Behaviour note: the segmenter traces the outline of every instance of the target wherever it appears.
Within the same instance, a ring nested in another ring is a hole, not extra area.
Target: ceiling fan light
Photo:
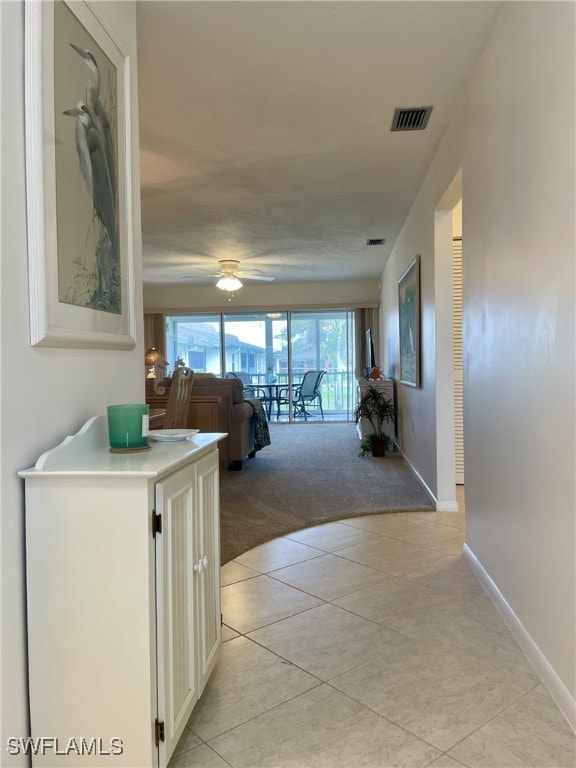
[[[216,284],[217,287],[223,290],[229,291],[229,292],[237,290],[242,287],[242,283],[238,278],[229,276],[225,276],[220,278]]]

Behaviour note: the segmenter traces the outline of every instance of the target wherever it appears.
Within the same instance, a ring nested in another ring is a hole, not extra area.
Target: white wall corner
[[[484,588],[518,643],[521,649],[544,684],[572,729],[576,731],[576,701],[512,609],[489,574],[468,545],[464,543],[463,548],[464,558],[479,581]]]

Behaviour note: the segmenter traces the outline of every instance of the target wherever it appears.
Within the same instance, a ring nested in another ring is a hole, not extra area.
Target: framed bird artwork
[[[38,3],[33,0],[25,2],[26,36],[26,152],[31,344],[45,346],[131,348],[135,345],[134,320],[132,230],[130,88],[130,58],[99,16],[87,4],[60,0]]]
[[[413,261],[403,274],[398,283],[399,342],[400,352],[400,382],[411,387],[420,387],[420,346],[421,324],[420,293],[420,254]]]

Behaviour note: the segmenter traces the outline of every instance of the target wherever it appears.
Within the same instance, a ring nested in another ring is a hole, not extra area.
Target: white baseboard
[[[435,510],[441,512],[459,512],[459,506],[457,501],[439,501],[429,487],[415,467],[401,450],[397,444],[395,444],[397,449],[406,461],[422,486],[431,499],[434,504]]]
[[[459,512],[459,506],[457,501],[442,501],[436,500],[436,511],[447,512]]]
[[[464,558],[486,591],[505,622],[511,631],[523,652],[548,690],[572,729],[576,731],[576,701],[571,694],[505,599],[497,586],[468,545],[464,543],[463,548]]]

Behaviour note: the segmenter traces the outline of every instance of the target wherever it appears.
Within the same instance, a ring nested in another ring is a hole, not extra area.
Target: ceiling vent
[[[427,126],[433,107],[429,106],[426,107],[402,108],[396,108],[394,114],[391,129],[392,132],[401,131],[424,130]]]
[[[376,246],[383,245],[385,241],[382,237],[378,239],[369,239],[366,241],[366,245],[369,246]]]

